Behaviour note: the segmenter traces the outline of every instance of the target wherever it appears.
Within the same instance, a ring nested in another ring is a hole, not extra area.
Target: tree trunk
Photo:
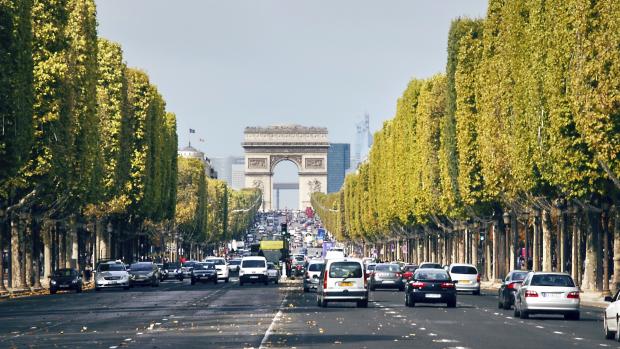
[[[540,267],[539,244],[539,225],[538,218],[534,217],[533,229],[532,258],[532,270],[535,271],[540,271]]]
[[[579,216],[577,213],[573,213],[571,221],[572,225],[572,232],[571,255],[571,273],[573,280],[581,286],[579,278],[579,273],[580,267],[579,260],[580,250],[579,241],[580,237],[579,220]]]
[[[43,226],[42,237],[44,258],[43,259],[43,269],[44,273],[43,278],[45,284],[49,283],[49,278],[52,274],[52,255],[53,257],[52,248],[52,231],[55,224],[50,222],[45,222]]]
[[[33,242],[32,246],[33,252],[33,267],[34,271],[33,274],[34,281],[33,286],[34,289],[42,289],[40,280],[41,276],[40,270],[41,250],[41,242],[40,244],[41,230],[42,226],[39,221],[35,220],[32,228],[32,238]]]
[[[5,278],[4,268],[5,268],[3,255],[4,247],[4,240],[5,235],[6,223],[4,216],[0,221],[0,293],[8,291],[7,290],[4,282]]]
[[[485,246],[484,257],[485,270],[485,274],[487,281],[492,281],[492,248],[491,233],[491,229],[488,225],[486,228]]]
[[[499,238],[495,223],[491,224],[492,234],[492,277],[491,281],[495,282],[498,278],[499,272],[499,252],[498,254],[499,246]]]
[[[24,285],[27,288],[31,288],[33,284],[33,276],[34,272],[33,267],[33,250],[32,227],[32,219],[29,217],[24,219],[24,238],[23,245],[24,257],[23,259],[24,263],[24,267],[23,269],[25,282]]]
[[[614,260],[614,264],[613,285],[613,292],[616,292],[620,287],[620,223],[618,209],[615,205],[612,210],[612,216],[611,216],[613,220],[612,229],[614,249],[613,260]]]
[[[14,289],[23,289],[24,285],[23,281],[21,277],[22,273],[22,268],[21,253],[20,248],[22,240],[19,224],[17,216],[13,215],[11,218],[11,277],[12,284],[11,287]]]
[[[566,239],[567,235],[566,226],[566,218],[564,212],[560,210],[559,218],[558,223],[558,271],[563,272],[568,272],[566,265]]]
[[[604,296],[610,295],[609,282],[609,242],[608,219],[608,212],[603,212],[601,216],[601,223],[602,231],[601,229],[603,249],[602,252],[603,257],[602,262],[602,267],[603,271],[602,278],[602,290]]]
[[[550,218],[548,210],[542,210],[542,233],[543,237],[542,242],[543,255],[542,253],[543,261],[542,270],[548,272],[552,272],[552,248]]]
[[[478,263],[478,246],[480,239],[479,235],[479,231],[476,230],[473,234],[472,244],[471,249],[472,247],[472,264],[480,271],[480,267]],[[481,273],[479,272],[479,274],[483,274]]]
[[[58,267],[61,268],[66,268],[67,261],[66,260],[66,254],[67,256],[66,250],[67,242],[65,224],[61,224],[57,232],[58,244],[57,242],[58,249],[57,253]]]
[[[69,229],[67,233],[68,240],[67,249],[67,260],[69,268],[78,269],[78,253],[79,255],[78,246],[78,242],[77,231],[75,221],[75,217],[71,217],[69,225]]]
[[[585,267],[582,285],[582,289],[590,291],[594,291],[597,290],[597,282],[596,278],[597,270],[597,249],[598,243],[596,233],[593,227],[592,220],[589,213],[586,213],[586,222],[585,226],[586,230],[586,248]]]

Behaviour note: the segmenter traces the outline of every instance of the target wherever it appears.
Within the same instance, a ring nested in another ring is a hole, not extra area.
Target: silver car
[[[321,272],[324,266],[324,261],[312,261],[307,265],[307,270],[304,276],[303,283],[303,288],[304,292],[308,292],[312,289],[316,290],[318,287]]]
[[[374,271],[370,276],[369,285],[370,290],[373,291],[377,288],[397,288],[401,291],[405,291],[405,284],[403,281],[401,269],[399,264],[377,264]]]
[[[539,272],[531,272],[525,279],[515,297],[515,304],[514,317],[518,316],[522,319],[526,319],[533,314],[560,314],[564,315],[565,319],[576,320],[580,319],[580,298],[579,291],[570,275],[563,273]]]
[[[474,265],[468,264],[451,264],[448,271],[452,280],[456,282],[455,286],[457,291],[471,292],[475,295],[480,295],[480,276],[477,269]]]

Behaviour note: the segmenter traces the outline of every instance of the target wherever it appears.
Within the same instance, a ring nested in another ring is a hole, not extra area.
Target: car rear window
[[[451,268],[451,273],[458,274],[468,274],[473,275],[478,274],[476,268],[469,266],[455,266]]]
[[[152,264],[146,263],[136,263],[138,264],[134,264],[130,265],[130,269],[133,271],[149,271],[153,269]]]
[[[396,272],[400,271],[400,267],[398,265],[394,264],[383,264],[381,265],[377,265],[375,270],[385,272],[385,271],[390,272]]]
[[[61,277],[66,277],[75,276],[77,273],[70,269],[60,269],[54,272],[54,276]]]
[[[231,265],[238,265],[242,262],[239,260],[233,260],[228,263]]]
[[[329,273],[329,277],[334,278],[357,278],[362,277],[362,273],[363,275],[361,264],[356,262],[336,262],[331,264]]]
[[[368,271],[374,271],[376,269],[376,265],[368,265],[367,268]]]
[[[223,265],[225,264],[223,260],[219,259],[209,259],[208,262],[213,263],[216,265]]]
[[[404,270],[410,272],[415,272],[418,268],[417,266],[406,266],[405,265]]]
[[[103,263],[105,264],[100,264],[98,268],[98,271],[102,272],[103,271],[124,271],[125,269],[124,265],[120,264],[111,264]]]
[[[320,263],[314,263],[309,265],[308,271],[317,272],[319,272],[323,270],[324,266],[324,264]]]
[[[530,283],[531,286],[544,286],[567,287],[574,287],[574,283],[571,277],[567,275],[550,275],[552,274],[547,275],[543,274],[544,275],[534,275]]]
[[[524,280],[527,277],[528,273],[529,272],[516,272],[512,274],[511,279],[511,280],[520,281]]]
[[[446,281],[450,279],[449,275],[444,271],[427,271],[423,269],[419,269],[414,275],[415,280],[429,280]]]
[[[244,268],[265,268],[265,265],[266,267],[265,261],[259,260],[244,260],[241,265],[243,269]]]
[[[442,268],[440,264],[430,263],[426,264],[424,264],[419,267],[421,269],[440,269]]]

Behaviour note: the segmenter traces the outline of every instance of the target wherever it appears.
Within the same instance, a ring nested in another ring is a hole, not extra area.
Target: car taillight
[[[538,297],[538,293],[535,291],[531,291],[529,290],[525,292],[525,296],[526,298],[529,297]]]
[[[440,286],[442,289],[455,288],[455,285],[452,283],[444,282],[446,283],[442,283]]]
[[[509,289],[515,289],[515,283],[511,283],[507,285],[506,288]]]
[[[412,282],[410,285],[411,287],[416,288],[420,288],[420,289],[426,286],[427,285],[423,282]]]
[[[479,273],[477,276],[477,281],[479,284],[481,280],[481,276]]]
[[[328,275],[326,271],[324,274],[323,286],[324,290],[328,288],[327,287]]]
[[[580,292],[570,292],[569,294],[568,292],[567,298],[572,299],[578,299],[580,298],[579,293]]]
[[[401,277],[401,273],[395,273],[396,278],[397,277]]]

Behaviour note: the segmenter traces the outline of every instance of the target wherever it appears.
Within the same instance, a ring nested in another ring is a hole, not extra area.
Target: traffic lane
[[[600,347],[618,347],[617,343],[604,340],[601,330],[600,314],[589,308],[583,312],[582,321],[566,321],[561,317],[548,316],[527,320],[513,319],[510,312],[492,308],[497,306],[491,296],[476,296],[459,294],[457,308],[451,309],[444,305],[418,304],[413,308],[404,307],[404,292],[382,290],[371,292],[371,303],[368,309],[355,308],[347,304],[330,304],[328,308],[317,308],[314,294],[293,293],[290,297],[295,307],[285,307],[280,321],[268,341],[271,347],[315,348],[332,346],[358,348],[371,348],[385,346],[398,348],[407,346],[435,348],[459,347],[464,348],[545,348],[556,346],[581,348]]]
[[[580,311],[581,319],[578,321],[564,320],[562,315],[531,315],[528,320],[513,319],[514,311],[501,309],[498,308],[498,299],[496,294],[489,292],[485,292],[479,296],[475,296],[467,294],[459,294],[459,299],[461,303],[478,308],[487,313],[502,317],[509,320],[517,320],[522,322],[537,329],[545,329],[556,335],[559,334],[570,336],[576,341],[580,342],[586,339],[604,344],[614,344],[605,341],[602,331],[603,325],[602,321],[603,315],[603,310],[599,308],[584,306],[580,307]]]
[[[148,347],[158,348],[259,348],[265,336],[280,308],[285,306],[284,301],[289,290],[283,285],[246,284],[239,286],[237,282],[232,282],[213,297],[206,299],[174,316],[174,321],[169,321],[148,331],[143,332],[131,345],[138,348]]]
[[[355,303],[330,303],[327,308],[321,308],[317,306],[315,292],[305,293],[299,290],[290,293],[285,305],[282,309],[282,315],[275,325],[271,334],[265,343],[265,347],[282,348],[294,347],[299,348],[325,348],[329,347],[346,348],[409,348],[413,347],[436,348],[445,348],[445,343],[439,342],[435,337],[425,335],[424,330],[420,330],[405,316],[401,314],[402,304],[396,304],[397,299],[402,299],[405,293],[396,291],[371,292],[369,308],[357,308]]]
[[[65,347],[69,348],[98,346],[107,347],[117,346],[124,342],[131,342],[139,330],[149,325],[151,319],[162,319],[200,298],[214,289],[226,287],[222,285],[200,285],[192,286],[187,282],[170,281],[162,283],[159,287],[136,287],[126,291],[121,289],[103,290],[99,292],[67,293],[10,300],[0,303],[0,347]]]

